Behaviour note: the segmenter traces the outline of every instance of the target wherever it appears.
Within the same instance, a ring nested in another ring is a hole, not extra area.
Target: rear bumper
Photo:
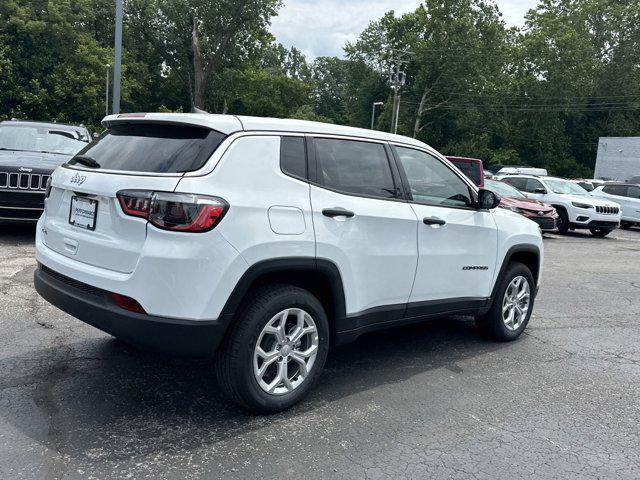
[[[201,321],[174,319],[136,313],[120,308],[112,302],[106,291],[82,283],[59,274],[47,268],[39,266],[34,273],[34,282],[37,292],[48,302],[84,322],[127,342],[145,348],[181,356],[203,357],[212,355],[218,347],[226,329],[225,322],[207,320]]]

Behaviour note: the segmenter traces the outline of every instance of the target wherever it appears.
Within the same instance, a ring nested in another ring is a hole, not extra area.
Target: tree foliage
[[[391,11],[365,28],[354,42],[345,45],[346,58],[324,57],[309,60],[298,50],[275,43],[268,26],[282,0],[126,0],[125,7],[122,106],[124,111],[189,111],[193,104],[212,112],[300,118],[368,128],[373,102],[385,102],[376,119],[376,129],[390,129],[392,97],[388,73],[400,57],[407,81],[401,90],[399,133],[419,138],[448,154],[476,156],[488,163],[522,163],[546,167],[563,176],[591,175],[599,136],[640,135],[640,3],[617,0],[542,0],[527,16],[524,28],[508,28],[493,0],[424,0],[415,11],[399,16]],[[105,110],[104,97],[105,68],[113,59],[113,0],[0,0],[0,116],[85,123],[97,127]]]

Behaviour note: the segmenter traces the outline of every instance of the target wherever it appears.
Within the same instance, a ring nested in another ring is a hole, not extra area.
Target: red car
[[[473,158],[452,156],[445,157],[469,178],[478,186],[482,189],[484,186],[484,169],[482,160]]]
[[[556,230],[558,215],[554,207],[550,205],[527,197],[513,186],[500,181],[487,179],[485,182],[485,188],[497,194],[501,197],[500,207],[514,211],[537,223],[542,231],[547,231]]]

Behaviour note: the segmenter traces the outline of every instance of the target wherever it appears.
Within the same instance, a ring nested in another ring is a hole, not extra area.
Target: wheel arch
[[[513,246],[507,251],[494,284],[489,303],[492,304],[498,290],[500,281],[504,275],[510,263],[515,262],[522,263],[530,269],[536,283],[534,287],[536,289],[539,282],[539,278],[541,267],[541,252],[539,247],[532,244],[526,245],[517,245]]]
[[[322,304],[329,320],[329,324],[332,338],[335,332],[336,322],[346,317],[346,309],[344,289],[340,271],[334,263],[328,260],[303,257],[289,257],[261,261],[253,265],[245,272],[236,285],[222,310],[220,317],[228,325],[232,322],[248,293],[258,286],[270,283],[283,283],[297,286],[311,292]]]
[[[556,203],[549,203],[557,210],[561,210],[565,211],[568,215],[568,210],[567,206],[562,204]]]

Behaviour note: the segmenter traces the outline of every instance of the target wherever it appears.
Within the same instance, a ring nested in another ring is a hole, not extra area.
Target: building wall
[[[640,137],[601,137],[599,141],[595,171],[594,177],[619,181],[627,181],[632,177],[640,174]]]

